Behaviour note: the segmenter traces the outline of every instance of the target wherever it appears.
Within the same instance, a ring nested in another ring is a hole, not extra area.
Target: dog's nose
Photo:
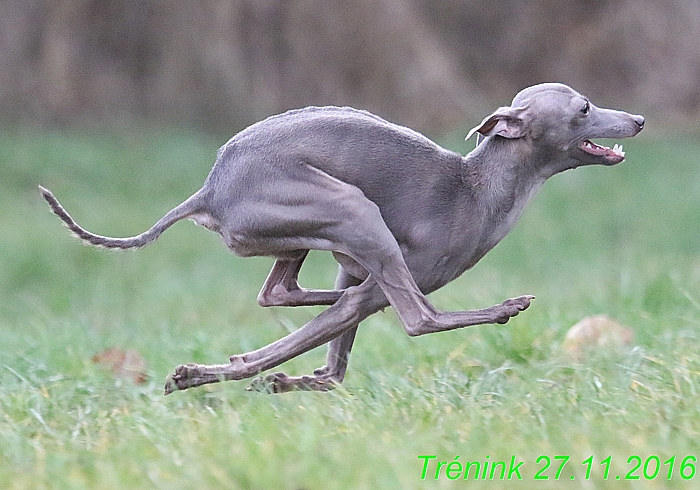
[[[640,115],[637,115],[633,117],[635,122],[641,130],[644,127],[645,121],[644,117]]]

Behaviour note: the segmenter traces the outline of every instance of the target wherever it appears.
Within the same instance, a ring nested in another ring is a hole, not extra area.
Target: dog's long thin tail
[[[156,239],[168,228],[176,222],[201,211],[202,199],[200,192],[196,193],[188,199],[165,214],[157,223],[144,233],[133,237],[123,238],[106,237],[94,234],[86,230],[76,223],[55,197],[51,191],[43,187],[39,186],[42,195],[51,208],[52,212],[58,216],[67,226],[75,236],[92,245],[107,248],[131,249],[143,247]]]

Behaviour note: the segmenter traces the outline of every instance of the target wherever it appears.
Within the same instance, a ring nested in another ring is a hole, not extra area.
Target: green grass
[[[262,309],[254,301],[272,259],[240,259],[229,254],[215,235],[185,222],[172,227],[157,243],[138,252],[116,253],[80,246],[47,210],[36,189],[38,183],[51,188],[80,223],[95,232],[113,235],[138,234],[201,185],[223,140],[185,132],[148,129],[120,134],[8,130],[0,136],[0,483],[7,489],[76,488],[393,489],[466,487],[442,473],[436,482],[434,460],[423,482],[421,455],[435,455],[439,461],[524,461],[518,488],[690,488],[697,484],[680,478],[681,460],[690,454],[700,458],[700,229],[700,146],[692,136],[665,139],[644,134],[624,144],[629,161],[615,168],[583,168],[553,178],[529,207],[516,229],[469,273],[430,297],[438,307],[452,310],[487,306],[520,294],[536,294],[534,306],[504,326],[486,326],[412,339],[407,337],[391,311],[372,317],[361,326],[345,385],[334,392],[268,396],[244,391],[246,382],[229,382],[162,397],[163,380],[176,364],[190,361],[216,363],[274,340],[318,314],[320,308]],[[569,326],[591,314],[606,314],[635,330],[634,344],[621,351],[598,350],[581,364],[563,355],[560,346]],[[94,354],[112,346],[137,350],[148,360],[149,383],[139,386],[117,379],[90,361]],[[335,270],[331,257],[316,253],[304,267],[303,282],[318,287],[331,285]],[[633,456],[658,456],[663,467],[656,479],[624,480]],[[290,374],[306,373],[323,364],[325,351],[319,348],[282,366]],[[534,481],[539,455],[571,457],[556,483],[557,460],[547,472],[548,482]],[[503,482],[475,480],[468,488],[501,488]],[[609,480],[604,482],[602,460],[612,455]],[[663,461],[676,456],[671,482]],[[595,457],[588,482],[582,461]]]

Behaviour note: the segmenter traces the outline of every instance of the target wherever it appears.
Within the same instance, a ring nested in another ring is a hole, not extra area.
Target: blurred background
[[[591,97],[599,105],[615,106],[661,119],[667,129],[696,124],[700,117],[700,2],[693,0],[363,0],[330,2],[326,0],[215,0],[172,2],[165,0],[1,0],[0,5],[0,118],[6,122],[57,125],[121,125],[142,119],[230,134],[265,116],[291,108],[314,104],[350,105],[371,110],[391,120],[434,135],[481,118],[496,105],[505,105],[520,88],[542,81],[562,81]]]

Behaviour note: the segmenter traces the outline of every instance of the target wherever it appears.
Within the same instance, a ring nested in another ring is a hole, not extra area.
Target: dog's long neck
[[[496,214],[507,213],[520,204],[525,205],[531,196],[539,189],[546,179],[538,169],[531,147],[526,141],[520,141],[506,140],[498,137],[492,137],[486,139],[464,158],[464,177],[467,183],[473,187],[480,204],[484,209]]]
[[[527,204],[540,188],[546,179],[544,173],[538,169],[536,158],[530,145],[525,141],[506,140],[499,137],[492,137],[485,140],[463,159],[463,176],[465,183],[472,188],[477,205],[482,212],[487,225],[492,231],[487,239],[489,247],[495,245],[515,224]]]

